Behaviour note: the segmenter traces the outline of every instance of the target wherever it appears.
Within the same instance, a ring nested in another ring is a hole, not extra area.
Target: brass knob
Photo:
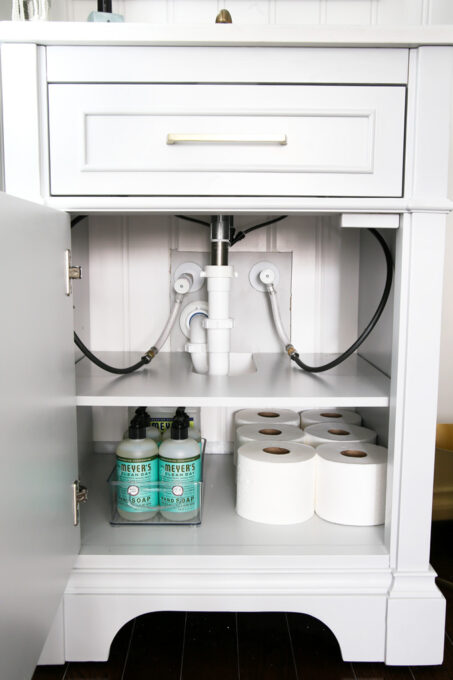
[[[216,18],[215,24],[216,23],[232,23],[232,19],[231,15],[229,11],[225,9],[221,9],[223,10],[220,10]]]

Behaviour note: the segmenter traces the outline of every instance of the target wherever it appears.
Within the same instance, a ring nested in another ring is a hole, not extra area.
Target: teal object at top
[[[124,18],[122,15],[113,13],[106,12],[92,11],[89,15],[87,21],[92,22],[124,22]]]

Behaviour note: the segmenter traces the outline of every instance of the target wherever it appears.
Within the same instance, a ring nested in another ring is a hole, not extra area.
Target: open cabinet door
[[[77,476],[74,354],[72,337],[73,319],[72,297],[65,293],[65,252],[70,246],[70,228],[67,214],[0,193],[0,454],[2,466],[0,501],[0,678],[7,680],[24,680],[31,677],[62,595],[80,543],[79,529],[73,526],[72,485]]]

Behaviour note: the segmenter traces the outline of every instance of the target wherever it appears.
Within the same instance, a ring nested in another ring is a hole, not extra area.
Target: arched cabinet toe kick
[[[133,618],[154,611],[281,611],[308,614],[322,621],[336,637],[344,660],[382,661],[385,657],[387,592],[391,584],[389,573],[377,572],[350,575],[325,573],[299,574],[295,571],[259,574],[219,568],[212,573],[206,571],[201,579],[197,574],[175,574],[170,579],[167,574],[127,574],[111,576],[102,594],[83,593],[82,580],[75,575],[64,598],[65,631],[67,636],[66,657],[70,661],[91,660],[103,661],[108,658],[111,642],[120,628]],[[132,580],[139,582],[140,594],[121,588],[120,583]],[[201,587],[201,580],[205,581],[205,587]]]

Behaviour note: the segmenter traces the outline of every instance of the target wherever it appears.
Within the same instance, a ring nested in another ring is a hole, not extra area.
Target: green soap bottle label
[[[133,513],[148,512],[153,509],[158,505],[158,493],[157,489],[158,475],[158,459],[157,455],[148,458],[136,459],[117,457],[117,480],[123,483],[117,486],[117,506],[120,510]]]
[[[201,455],[190,458],[182,459],[159,458],[159,476],[161,488],[159,494],[159,505],[166,510],[174,512],[190,512],[198,509],[200,505],[200,484],[197,483],[201,481]]]

